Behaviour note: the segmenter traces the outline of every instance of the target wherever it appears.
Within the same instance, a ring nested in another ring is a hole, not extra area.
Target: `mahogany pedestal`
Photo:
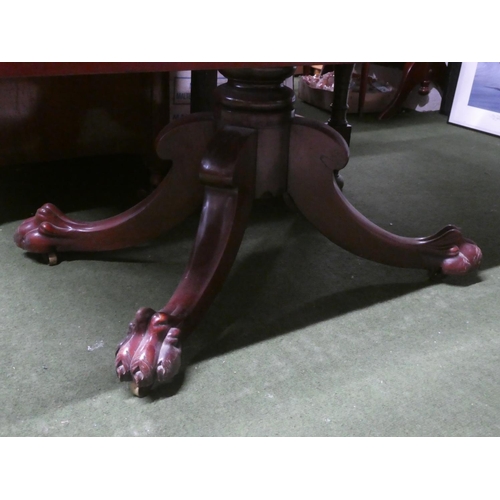
[[[294,72],[292,67],[270,68],[221,70],[229,82],[216,90],[216,108],[214,113],[196,113],[167,125],[157,137],[156,148],[159,158],[172,160],[172,168],[155,191],[137,205],[117,216],[97,222],[77,222],[67,217],[51,204],[44,205],[34,216],[21,224],[15,235],[16,244],[28,252],[44,253],[112,250],[136,245],[155,237],[179,223],[201,206],[202,210],[198,231],[185,273],[169,301],[159,312],[145,307],[138,311],[116,353],[116,372],[121,381],[130,381],[140,391],[171,380],[179,372],[183,340],[192,332],[223,285],[235,259],[248,221],[253,199],[266,195],[287,195],[305,217],[333,242],[357,255],[388,265],[426,269],[432,273],[463,274],[479,266],[482,252],[454,226],[448,226],[432,236],[421,238],[400,237],[383,230],[365,218],[342,195],[336,175],[348,162],[348,147],[345,139],[329,125],[293,115],[294,93],[281,83]],[[347,128],[341,117],[336,116],[331,119]]]

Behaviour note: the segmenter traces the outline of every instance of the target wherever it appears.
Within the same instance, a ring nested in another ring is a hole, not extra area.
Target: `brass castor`
[[[47,261],[49,266],[53,266],[58,264],[58,258],[56,253],[54,252],[50,252],[52,253],[47,254]]]
[[[148,387],[139,387],[135,382],[131,382],[129,386],[130,390],[134,396],[141,398],[146,396],[150,393],[150,388]]]

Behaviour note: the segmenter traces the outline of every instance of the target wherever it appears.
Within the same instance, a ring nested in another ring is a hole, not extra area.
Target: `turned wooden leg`
[[[298,209],[329,239],[343,248],[359,256],[384,264],[401,267],[422,268],[435,273],[440,272],[444,274],[463,274],[479,266],[481,259],[481,251],[473,242],[464,238],[456,226],[448,226],[432,236],[421,238],[411,238],[394,235],[375,225],[356,210],[346,199],[333,179],[334,172],[344,167],[348,160],[348,152],[346,144],[336,132],[311,120],[295,118],[291,130],[288,192]]]
[[[200,178],[205,187],[204,203],[197,235],[189,262],[180,283],[168,303],[158,313],[148,308],[139,310],[126,338],[118,348],[116,356],[116,372],[121,381],[132,381],[137,388],[149,388],[156,382],[169,382],[180,369],[181,342],[190,334],[221,288],[236,257],[247,223],[254,195],[257,146],[257,133],[254,129],[230,126],[224,126],[209,144],[207,154],[202,161]]]
[[[362,117],[366,97],[366,93],[368,88],[368,72],[370,67],[370,63],[362,63],[361,66],[360,85],[359,92],[358,111],[358,115]]]
[[[52,204],[46,204],[38,210],[35,216],[23,222],[16,231],[14,238],[17,245],[28,252],[43,253],[78,251],[104,251],[130,247],[152,239],[179,223],[200,206],[203,198],[203,189],[199,179],[199,165],[208,143],[215,132],[215,126],[212,114],[199,113],[176,121],[164,128],[157,138],[156,150],[161,159],[172,160],[172,167],[159,186],[147,197],[129,210],[111,218],[95,222],[81,222],[69,218]]]
[[[350,144],[351,132],[351,126],[348,122],[347,118],[348,104],[348,97],[350,84],[354,67],[354,64],[339,64],[334,66],[334,92],[330,118],[327,123],[343,137],[348,144]]]

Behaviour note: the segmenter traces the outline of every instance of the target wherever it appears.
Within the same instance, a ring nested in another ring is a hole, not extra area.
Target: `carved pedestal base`
[[[53,205],[47,204],[17,229],[15,242],[26,251],[40,253],[111,250],[139,244],[157,236],[180,222],[202,204],[202,211],[198,231],[186,270],[171,299],[157,312],[147,307],[139,310],[116,354],[116,371],[120,380],[132,382],[137,395],[156,384],[170,381],[180,369],[182,343],[193,330],[223,285],[234,261],[246,227],[253,199],[261,194],[288,195],[303,214],[330,240],[357,255],[388,265],[426,269],[432,273],[463,274],[480,266],[481,252],[473,242],[464,238],[456,227],[448,226],[433,236],[413,239],[394,235],[373,224],[351,206],[341,192],[338,173],[348,162],[348,145],[339,133],[327,125],[293,115],[293,91],[282,86],[284,79],[293,73],[293,68],[224,71],[230,81],[217,89],[217,108],[214,114],[195,114],[170,124],[159,134],[156,151],[161,158],[172,160],[172,168],[157,189],[135,207],[113,218],[91,223],[72,221]]]

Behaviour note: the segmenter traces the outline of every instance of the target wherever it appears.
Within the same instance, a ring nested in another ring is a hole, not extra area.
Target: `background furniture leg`
[[[422,63],[408,62],[404,64],[402,78],[395,95],[393,99],[385,109],[379,114],[378,119],[380,120],[392,117],[398,112],[406,99],[415,86],[419,85],[419,94],[424,96],[429,94],[430,90],[430,82],[437,84],[443,90],[446,83],[446,74],[447,68],[445,62],[437,63]]]
[[[351,132],[351,125],[347,122],[348,98],[349,88],[354,67],[354,64],[343,64],[341,65],[334,65],[334,89],[333,102],[331,108],[331,116],[327,123],[342,136],[348,145],[350,144]]]

